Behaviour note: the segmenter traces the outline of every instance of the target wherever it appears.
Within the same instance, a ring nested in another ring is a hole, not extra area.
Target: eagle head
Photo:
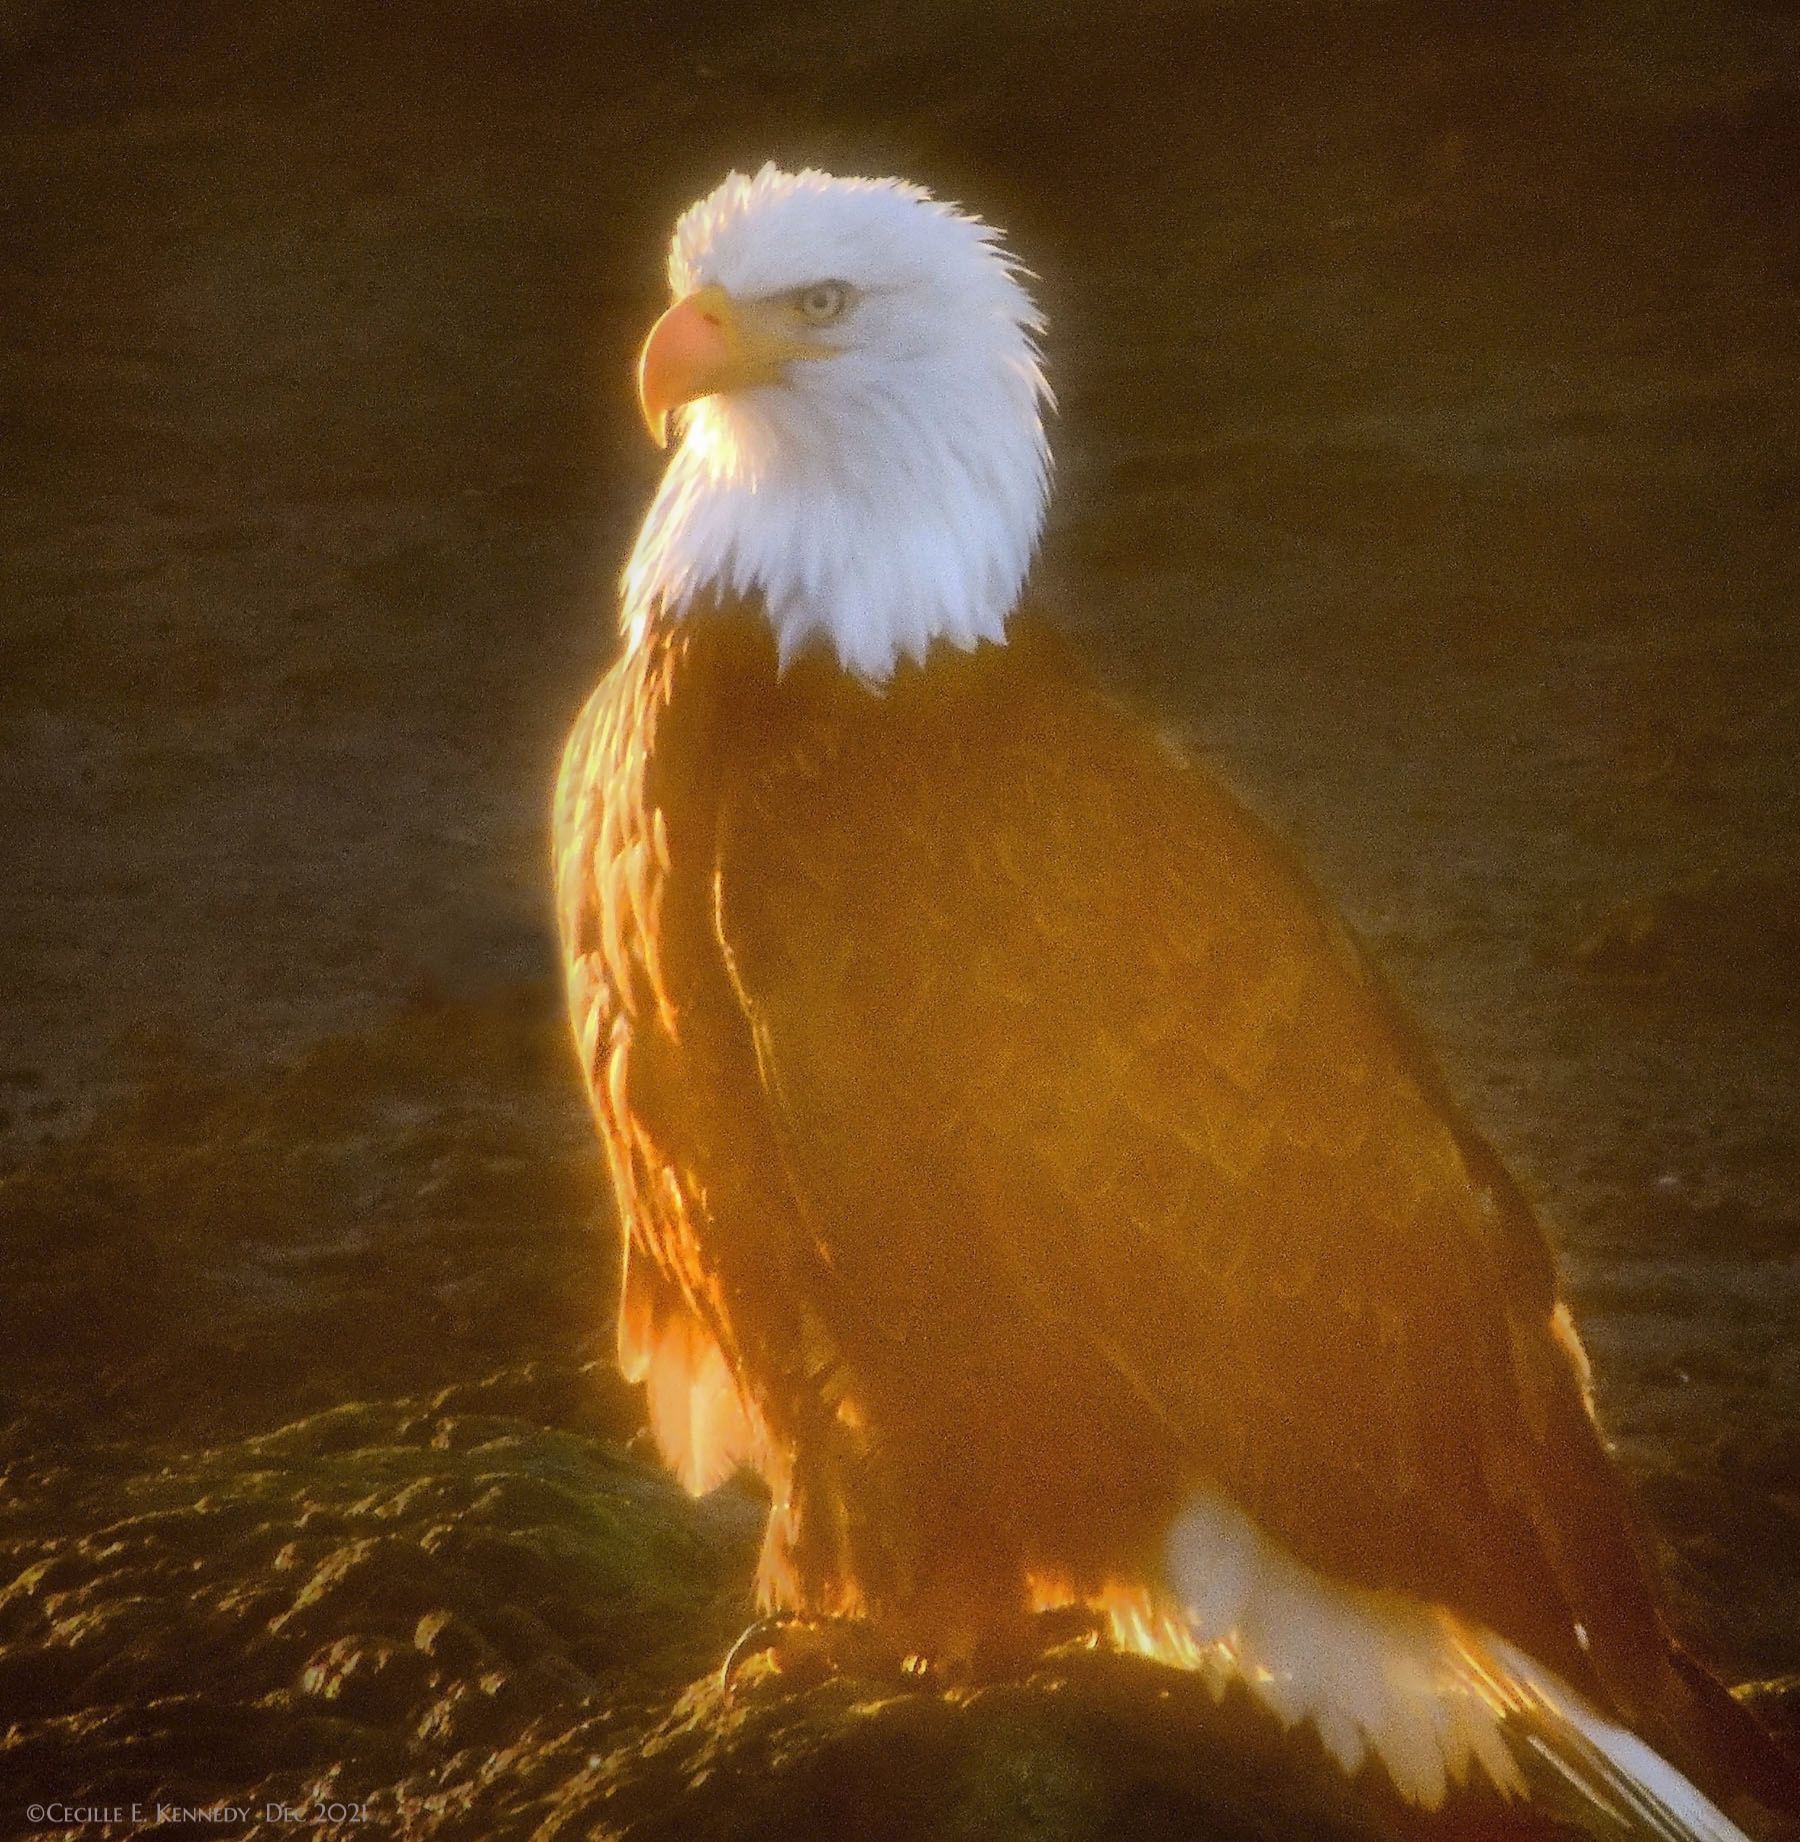
[[[814,640],[832,645],[844,667],[881,682],[904,655],[921,659],[937,638],[962,647],[1002,638],[1041,530],[1050,465],[1041,412],[1050,400],[1037,347],[1043,324],[1018,268],[993,228],[911,184],[766,167],[750,178],[735,172],[678,220],[668,262],[674,303],[654,325],[638,360],[639,398],[652,434],[663,443],[676,417],[681,437],[624,578],[627,622],[708,600],[757,598],[774,626],[783,661]]]

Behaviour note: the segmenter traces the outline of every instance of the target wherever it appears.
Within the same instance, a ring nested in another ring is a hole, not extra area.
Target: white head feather
[[[887,679],[900,657],[921,659],[936,638],[964,648],[1003,638],[1042,526],[1050,463],[1041,412],[1050,400],[1036,342],[1044,324],[995,230],[905,182],[783,172],[768,164],[752,178],[735,173],[679,219],[668,264],[676,298],[712,283],[745,300],[835,280],[855,290],[854,303],[831,335],[838,352],[826,362],[788,365],[784,380],[703,399],[686,409],[683,435],[636,543],[624,580],[627,624],[714,598],[759,597],[775,630],[783,664],[815,637],[828,640],[844,667],[873,682]]]

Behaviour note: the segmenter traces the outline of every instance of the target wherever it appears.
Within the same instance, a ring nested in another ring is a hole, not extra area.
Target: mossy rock
[[[617,1442],[484,1412],[457,1415],[440,1400],[349,1404],[261,1435],[178,1458],[28,1476],[0,1512],[0,1689],[14,1723],[0,1746],[0,1805],[22,1806],[51,1783],[96,1802],[234,1803],[253,1812],[237,1832],[287,1834],[264,1810],[348,1799],[393,1831],[432,1838],[614,1835],[689,1841],[1082,1842],[1410,1835],[1420,1827],[1376,1782],[1346,1783],[1310,1739],[1282,1734],[1239,1697],[1216,1706],[1198,1681],[1141,1661],[1070,1646],[1050,1652],[1024,1679],[955,1688],[901,1675],[784,1675],[763,1657],[722,1686],[717,1664],[744,1623],[763,1505],[737,1486],[695,1503]],[[465,1398],[483,1406],[508,1392],[499,1379]]]

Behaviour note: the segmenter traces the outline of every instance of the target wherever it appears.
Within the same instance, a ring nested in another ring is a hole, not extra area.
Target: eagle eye
[[[800,291],[796,298],[796,305],[802,317],[810,324],[817,326],[828,324],[840,318],[850,303],[851,291],[848,285],[840,281],[823,281],[811,285]]]

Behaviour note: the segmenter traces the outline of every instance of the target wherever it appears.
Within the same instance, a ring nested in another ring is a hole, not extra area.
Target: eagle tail
[[[1407,1594],[1362,1588],[1319,1574],[1269,1539],[1230,1501],[1209,1490],[1192,1496],[1170,1532],[1168,1598],[1128,1591],[1096,1607],[1109,1613],[1115,1643],[1197,1671],[1217,1696],[1236,1684],[1286,1727],[1308,1725],[1348,1777],[1378,1764],[1401,1798],[1421,1810],[1439,1811],[1458,1788],[1482,1789],[1603,1842],[1747,1842],[1743,1831],[1681,1770],[1647,1741],[1604,1713],[1560,1675],[1493,1631]],[[1708,1782],[1735,1783],[1735,1775],[1707,1773]]]
[[[1468,1643],[1471,1666],[1482,1672],[1502,1710],[1500,1731],[1533,1804],[1603,1842],[1747,1842],[1746,1833],[1670,1763],[1638,1736],[1602,1716],[1552,1673],[1503,1640],[1485,1632]]]
[[[1777,1832],[1793,1842],[1800,1838],[1800,1759],[1788,1737],[1773,1730],[1676,1640],[1668,1643],[1669,1658],[1686,1712],[1678,1723],[1697,1759],[1705,1761],[1711,1775],[1707,1781],[1738,1785],[1774,1817]]]

